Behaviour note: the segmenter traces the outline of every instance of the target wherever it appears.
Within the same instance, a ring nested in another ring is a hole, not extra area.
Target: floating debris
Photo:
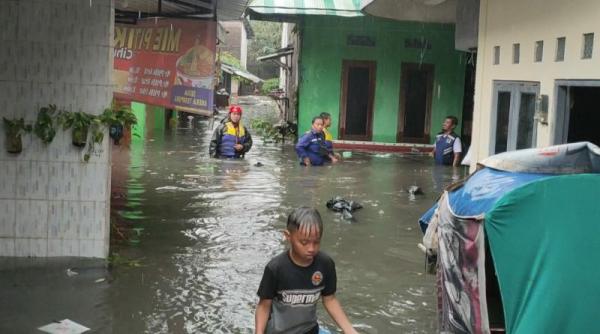
[[[424,194],[420,187],[413,185],[408,188],[408,193],[411,195],[420,195]]]
[[[63,320],[52,323],[38,328],[40,331],[52,334],[78,334],[83,333],[90,330],[90,328],[88,328],[71,320],[67,319],[63,319]]]
[[[260,162],[258,162],[253,165],[256,167],[260,167],[265,166]]]
[[[334,211],[342,213],[342,217],[348,220],[353,218],[352,212],[362,208],[362,205],[356,202],[352,201],[348,201],[339,196],[337,196],[326,203],[327,208]]]

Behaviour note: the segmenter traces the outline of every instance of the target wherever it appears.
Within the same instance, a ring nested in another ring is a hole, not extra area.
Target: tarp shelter
[[[484,160],[480,165],[480,169],[459,185],[445,191],[433,210],[428,211],[420,220],[420,224],[427,229],[425,241],[428,251],[438,251],[438,285],[439,331],[443,333],[490,333],[489,300],[489,282],[498,282],[506,332],[514,334],[559,333],[599,333],[600,273],[597,259],[600,247],[600,149],[591,143],[575,143],[540,149],[532,149],[503,153]]]

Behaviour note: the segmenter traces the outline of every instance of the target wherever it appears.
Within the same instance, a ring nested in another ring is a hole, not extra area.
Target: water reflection
[[[145,268],[116,268],[114,288],[115,329],[152,333],[252,333],[256,291],[265,263],[284,248],[281,232],[288,212],[295,206],[310,205],[320,208],[326,224],[322,248],[337,260],[339,297],[351,318],[363,333],[430,333],[435,331],[434,278],[423,274],[423,259],[416,246],[421,236],[416,223],[418,218],[434,201],[442,188],[453,181],[453,169],[433,166],[429,158],[388,154],[382,155],[355,153],[342,164],[320,168],[305,168],[298,166],[292,146],[264,145],[255,135],[255,146],[242,161],[209,159],[206,154],[211,133],[209,122],[195,119],[191,127],[177,130],[165,142],[145,140],[143,159],[129,161],[128,200],[126,216],[138,210],[144,232],[140,246],[118,250],[126,255],[144,257]],[[337,194],[364,204],[353,222],[343,220],[340,215],[326,210],[325,202]],[[416,184],[424,190],[424,195],[411,197],[406,189]],[[324,324],[331,326],[328,316],[321,314]],[[127,296],[126,303],[120,297]]]

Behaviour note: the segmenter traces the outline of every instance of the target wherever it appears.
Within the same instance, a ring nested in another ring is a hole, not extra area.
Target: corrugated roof
[[[223,63],[222,62],[221,67],[221,68],[224,72],[240,76],[251,81],[255,83],[258,83],[263,81],[262,79],[249,72],[239,69],[227,64]]]
[[[360,0],[253,0],[248,7],[247,11],[253,19],[253,13],[257,15],[261,18],[276,17],[291,17],[307,15],[324,15],[350,17],[363,16],[361,12]]]

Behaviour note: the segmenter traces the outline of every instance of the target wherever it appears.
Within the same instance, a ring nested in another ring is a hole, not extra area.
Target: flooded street
[[[416,221],[433,203],[442,187],[452,181],[452,168],[435,170],[431,158],[423,157],[355,152],[341,164],[319,168],[304,168],[298,165],[292,144],[264,144],[259,135],[254,135],[254,146],[243,161],[214,160],[208,157],[208,146],[212,132],[206,119],[196,118],[189,124],[182,122],[177,130],[164,133],[147,132],[143,138],[135,138],[129,148],[119,146],[113,156],[113,190],[112,217],[133,228],[127,232],[131,238],[129,243],[112,245],[113,264],[109,270],[96,261],[4,259],[0,268],[0,282],[4,288],[0,293],[0,333],[31,333],[36,328],[57,319],[69,318],[91,328],[93,333],[247,333],[253,332],[256,291],[265,265],[270,258],[284,250],[282,231],[287,215],[294,207],[306,205],[318,208],[324,220],[324,233],[321,249],[331,255],[336,262],[338,277],[338,297],[354,325],[361,333],[435,333],[436,327],[434,276],[424,275],[424,258],[416,246],[422,236]],[[356,212],[354,222],[343,221],[339,214],[327,210],[325,202],[337,195],[360,202],[365,207]],[[253,111],[268,106],[260,105],[244,105],[244,120],[248,124]],[[413,198],[404,190],[413,185],[419,185],[425,193]],[[320,305],[320,319],[326,327],[335,328]],[[67,268],[76,268],[78,275],[70,277],[64,273]]]

